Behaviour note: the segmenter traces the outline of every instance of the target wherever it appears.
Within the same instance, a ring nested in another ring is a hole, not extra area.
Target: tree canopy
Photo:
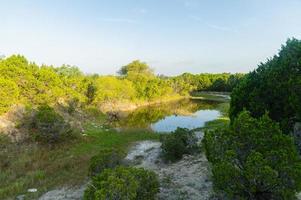
[[[206,90],[227,91],[231,89],[230,82],[233,86],[240,76],[228,74],[204,74],[194,75],[187,73],[176,77],[156,76],[151,68],[144,62],[136,60],[122,67],[119,72],[120,76],[101,76],[96,74],[92,75],[86,75],[79,70],[77,66],[64,65],[57,67],[49,66],[45,65],[39,66],[32,62],[29,62],[24,56],[18,55],[14,55],[0,60],[0,88],[1,94],[0,101],[0,114],[6,112],[15,104],[35,105],[47,104],[54,105],[60,102],[66,104],[70,102],[77,102],[81,105],[99,105],[106,102],[131,101],[154,101],[152,100],[167,98],[172,96],[187,95],[193,91],[198,90]],[[221,83],[215,82],[220,79],[224,79]]]
[[[126,76],[131,74],[132,73],[139,74],[150,75],[154,75],[153,71],[147,64],[147,63],[139,61],[140,60],[134,60],[134,61],[122,67],[121,68],[118,72],[121,75]]]
[[[232,120],[244,109],[250,110],[251,115],[255,117],[261,117],[267,110],[270,117],[274,120],[280,123],[282,130],[289,132],[293,127],[296,122],[301,121],[301,111],[300,107],[301,97],[301,41],[294,38],[287,40],[286,45],[282,46],[279,54],[268,60],[267,62],[260,64],[258,68],[246,75],[239,85],[233,91],[231,95],[231,101],[230,116]]]

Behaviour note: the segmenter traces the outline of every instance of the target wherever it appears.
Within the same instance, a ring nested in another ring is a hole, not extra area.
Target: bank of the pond
[[[115,113],[119,113],[133,111],[139,108],[149,106],[165,103],[169,102],[176,101],[187,98],[191,98],[190,96],[186,96],[174,95],[175,96],[170,96],[153,100],[149,101],[111,101],[103,102],[103,103],[99,105],[99,109],[103,112],[106,113],[110,113],[114,112]]]

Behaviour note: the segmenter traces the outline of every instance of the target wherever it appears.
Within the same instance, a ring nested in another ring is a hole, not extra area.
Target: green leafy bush
[[[257,69],[249,73],[245,77],[231,93],[231,100],[230,117],[232,121],[239,113],[245,109],[249,111],[253,117],[261,117],[267,110],[270,118],[280,123],[280,127],[284,132],[288,133],[293,130],[295,123],[301,121],[301,80],[300,66],[301,54],[301,40],[293,39],[288,40],[285,45],[282,46],[278,54],[274,56],[266,62],[259,65]]]
[[[145,170],[141,168],[118,167],[114,169],[105,169],[102,173],[98,175],[93,177],[92,182],[88,187],[85,192],[84,197],[85,200],[92,200],[96,199],[103,200],[151,200],[155,199],[155,196],[159,190],[159,184],[158,179],[155,173],[150,171]]]
[[[121,159],[122,161],[123,156],[122,152],[112,149],[104,149],[101,151],[96,155],[91,158],[89,170],[89,174],[90,176],[94,176],[101,173],[104,170],[108,168],[114,168],[119,165],[121,164]]]
[[[170,161],[176,161],[182,158],[184,154],[192,154],[198,152],[199,148],[197,143],[197,139],[194,133],[191,131],[185,128],[176,128],[178,129],[170,134],[162,135],[160,139],[162,143],[162,155],[165,160]]]
[[[278,124],[272,121],[267,114],[258,119],[252,118],[249,112],[245,111],[238,115],[237,119],[233,123],[231,127],[221,130],[213,130],[206,132],[204,140],[203,140],[207,158],[213,165],[213,179],[215,188],[219,191],[223,192],[231,199],[256,199],[260,200],[277,199],[294,199],[296,192],[300,191],[301,187],[301,163],[293,139],[289,136],[282,133]]]
[[[67,136],[71,136],[72,130],[69,124],[64,121],[63,117],[58,114],[53,108],[47,105],[42,105],[40,106],[39,106],[33,118],[32,125],[33,130],[35,134],[35,139],[42,142],[50,143],[54,143]]]
[[[0,78],[0,115],[4,113],[9,110],[10,106],[12,106],[15,102],[16,104],[18,99],[19,93],[19,89],[17,85],[12,81],[8,79]]]

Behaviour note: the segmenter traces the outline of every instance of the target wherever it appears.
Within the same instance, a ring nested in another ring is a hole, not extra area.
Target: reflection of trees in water
[[[196,112],[200,110],[211,109],[215,109],[218,103],[217,102],[200,100],[195,100],[186,99],[178,101],[165,103],[140,108],[134,111],[129,113],[114,124],[117,126],[126,127],[136,127],[145,128],[149,127],[149,125],[159,121],[159,120],[163,119],[168,116],[175,115],[191,115]]]

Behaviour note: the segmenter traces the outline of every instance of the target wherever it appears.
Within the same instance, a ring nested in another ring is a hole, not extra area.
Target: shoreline
[[[192,97],[190,96],[172,96],[174,97],[164,98],[152,101],[132,102],[106,102],[99,106],[100,111],[107,114],[112,113],[121,113],[133,111],[137,109],[145,107],[159,104],[176,101],[183,99],[188,99]]]

